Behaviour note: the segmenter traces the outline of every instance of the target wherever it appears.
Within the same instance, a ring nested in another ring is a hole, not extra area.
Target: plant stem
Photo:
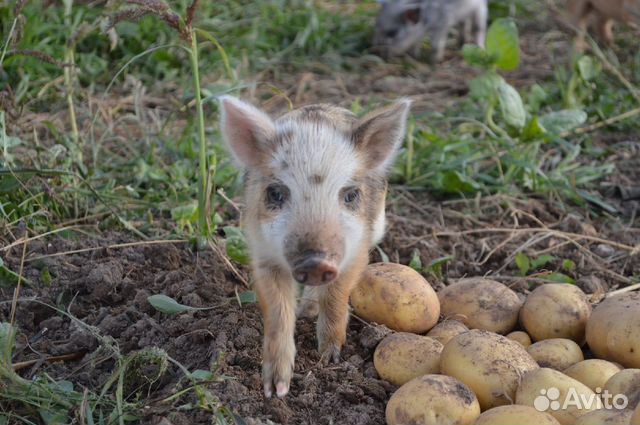
[[[204,116],[201,97],[199,72],[198,63],[198,52],[196,30],[191,30],[192,40],[190,54],[194,86],[194,91],[198,121],[199,157],[198,207],[198,222],[199,232],[197,245],[199,250],[207,248],[207,240],[209,233],[207,215],[207,176],[208,178],[206,159],[207,161],[206,150],[206,145],[204,121]]]

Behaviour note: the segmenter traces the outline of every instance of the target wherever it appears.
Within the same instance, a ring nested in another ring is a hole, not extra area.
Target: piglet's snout
[[[338,276],[338,268],[333,262],[328,259],[326,253],[317,251],[305,251],[293,264],[293,276],[296,281],[302,284],[316,286],[327,284],[335,280]]]

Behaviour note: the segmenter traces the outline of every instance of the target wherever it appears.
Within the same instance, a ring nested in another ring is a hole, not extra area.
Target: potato
[[[505,337],[488,331],[480,330],[471,330],[454,337],[445,346],[441,355],[441,373],[457,378],[471,388],[477,396],[483,410],[498,406],[512,403],[520,377],[525,373],[539,367],[535,361],[520,344]]]
[[[639,403],[631,417],[629,425],[640,425],[640,405]]]
[[[516,293],[503,284],[492,280],[480,278],[461,279],[445,288],[438,293],[440,301],[442,314],[446,317],[455,315],[461,318],[464,324],[471,329],[482,329],[501,334],[505,334],[511,331],[517,323],[519,310],[523,304]]]
[[[393,263],[376,263],[368,266],[361,280],[351,294],[351,302],[356,314],[365,320],[383,324],[392,329],[401,332],[424,333],[431,329],[437,322],[440,314],[440,307],[436,293],[422,276],[410,267]]]
[[[465,332],[469,330],[463,323],[457,320],[446,319],[438,324],[427,333],[427,337],[428,336],[437,340],[444,345],[452,338],[457,335],[461,333]]]
[[[545,412],[539,412],[534,408],[529,406],[513,405],[506,405],[492,408],[482,413],[476,421],[474,425],[547,425],[559,425],[559,422],[551,415]]]
[[[579,417],[572,425],[628,425],[633,412],[629,410],[617,410],[601,409],[599,410],[593,411]]]
[[[560,338],[554,338],[541,341],[533,344],[527,348],[527,351],[541,367],[547,367],[562,371],[575,364],[585,359],[580,346],[570,339]]]
[[[480,408],[477,398],[469,388],[461,382],[449,376],[431,374],[415,378],[402,386],[392,395],[386,407],[386,421],[388,425],[428,424],[433,425],[472,424],[480,414]]]
[[[628,368],[640,368],[640,292],[630,292],[607,298],[595,307],[586,327],[586,334],[587,342],[596,357],[617,362]]]
[[[618,395],[624,395],[628,401],[628,408],[633,408],[640,403],[640,369],[625,369],[613,375],[604,385],[602,393],[603,398],[607,394],[614,398]]]
[[[598,389],[602,390],[608,379],[621,370],[621,367],[611,362],[605,360],[595,359],[589,359],[577,363],[564,370],[563,373],[581,382],[586,385],[594,391]]]
[[[548,368],[542,368],[526,373],[516,391],[515,404],[531,406],[540,411],[544,411],[552,415],[562,424],[571,424],[582,415],[601,408],[602,404],[597,394],[584,384],[558,371]]]
[[[520,343],[525,348],[529,347],[532,343],[530,336],[525,332],[521,331],[515,331],[506,335],[506,337]]]
[[[426,336],[403,332],[389,335],[378,344],[374,354],[374,365],[376,370],[381,378],[395,385],[400,386],[416,377],[428,374],[436,374],[440,372],[440,356],[443,346],[439,341]]]
[[[527,298],[520,312],[520,322],[534,342],[554,338],[568,338],[580,344],[584,343],[585,327],[591,312],[591,307],[585,294],[578,287],[568,284],[544,284],[535,289]]]

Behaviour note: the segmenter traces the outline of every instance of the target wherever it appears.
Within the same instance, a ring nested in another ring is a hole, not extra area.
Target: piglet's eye
[[[347,204],[352,204],[359,200],[359,196],[360,198],[360,193],[359,189],[354,187],[355,188],[350,188],[345,191],[343,197],[344,195],[344,202]]]
[[[399,30],[393,29],[391,30],[387,30],[385,33],[386,37],[390,38],[394,38],[397,35],[398,31]]]
[[[288,196],[288,189],[284,185],[278,184],[272,184],[267,187],[266,192],[266,199],[269,206],[277,207],[281,207],[286,200]]]

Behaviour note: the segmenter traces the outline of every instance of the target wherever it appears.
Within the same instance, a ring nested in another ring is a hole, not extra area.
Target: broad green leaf
[[[210,381],[214,379],[214,375],[211,371],[198,369],[190,373],[191,378],[192,378],[197,381]]]
[[[521,136],[524,141],[528,141],[535,140],[539,138],[545,134],[545,129],[540,125],[538,116],[533,116],[525,126],[521,132]]]
[[[586,81],[590,81],[594,79],[600,72],[600,68],[599,63],[594,62],[593,58],[589,56],[582,56],[579,60],[578,58],[576,65],[582,79]]]
[[[530,263],[530,261],[527,255],[521,252],[518,252],[515,257],[515,261],[518,268],[519,268],[521,276],[525,276],[531,268]]]
[[[463,47],[463,56],[466,62],[470,65],[480,67],[488,67],[494,63],[495,59],[488,54],[486,50],[474,44],[465,44]]]
[[[544,266],[555,259],[556,258],[551,255],[546,254],[538,257],[531,261],[531,269],[533,269],[534,270]]]
[[[476,192],[479,188],[478,184],[472,180],[461,174],[455,170],[440,173],[436,177],[441,188],[446,193],[458,194],[461,193],[471,193]]]
[[[519,94],[515,88],[507,83],[503,80],[498,86],[498,95],[499,103],[503,119],[504,119],[507,124],[518,129],[522,129],[525,124],[526,116],[522,100]]]
[[[172,298],[162,294],[158,294],[147,297],[147,301],[157,310],[163,313],[171,315],[188,311],[194,310],[194,308],[189,306],[183,305],[179,303]]]
[[[478,101],[482,101],[492,103],[497,95],[497,87],[505,80],[499,75],[492,72],[488,72],[471,80],[469,84],[470,93],[473,98]]]
[[[73,393],[73,383],[69,381],[63,380],[59,380],[61,381],[55,381],[48,383],[48,387],[56,391],[57,391],[68,394]]]
[[[445,257],[440,257],[433,260],[424,268],[425,271],[430,272],[437,276],[441,278],[442,276],[442,267],[454,258],[453,256],[443,256]]]
[[[232,226],[227,226],[223,229],[226,237],[225,240],[225,244],[227,255],[233,260],[243,265],[248,265],[250,261],[249,252],[246,240],[240,229]]]
[[[560,283],[575,284],[575,280],[572,278],[564,274],[555,272],[549,272],[551,273],[540,274],[539,277],[546,280],[558,283]]]
[[[530,87],[527,99],[528,105],[531,112],[538,112],[542,103],[546,101],[548,95],[544,89],[537,83]]]
[[[51,410],[44,408],[39,409],[39,413],[43,421],[47,425],[66,425],[70,423],[68,413],[62,407],[58,410]]]
[[[412,253],[412,257],[409,263],[409,267],[410,267],[419,272],[421,272],[423,267],[422,266],[422,262],[420,257],[420,253],[418,249],[414,249]]]
[[[575,270],[576,266],[575,262],[569,259],[565,259],[562,263],[562,268],[567,271],[569,272],[573,272]]]
[[[587,119],[587,115],[583,110],[575,109],[567,109],[558,111],[551,112],[540,117],[540,123],[547,132],[553,134],[557,134],[574,129],[584,123]]]
[[[16,329],[9,323],[5,322],[0,322],[0,367],[7,367],[12,370],[11,366],[12,360],[12,355],[15,344],[16,333]]]
[[[515,70],[518,66],[520,61],[520,55],[518,31],[516,26],[513,20],[509,18],[499,18],[492,23],[487,33],[486,42],[486,49],[488,54],[495,58],[495,63],[498,68],[507,71]]]
[[[237,295],[241,305],[249,304],[253,304],[257,302],[257,296],[255,292],[253,291],[245,291]]]

